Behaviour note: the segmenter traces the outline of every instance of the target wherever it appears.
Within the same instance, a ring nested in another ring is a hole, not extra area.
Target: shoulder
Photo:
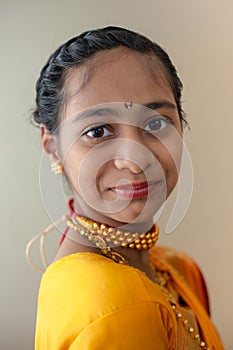
[[[75,297],[86,302],[98,299],[98,303],[104,303],[105,304],[116,301],[123,303],[135,303],[143,301],[150,301],[155,297],[155,293],[160,292],[159,288],[147,278],[145,274],[139,270],[130,266],[118,264],[109,259],[97,254],[89,253],[78,253],[64,257],[50,265],[42,277],[40,289],[40,293],[46,294],[48,298],[56,287],[56,299],[62,302],[63,298],[71,298]]]
[[[81,349],[81,343],[93,338],[103,339],[105,334],[112,334],[118,345],[119,339],[119,332],[127,329],[127,338],[130,345],[133,339],[143,345],[144,336],[139,331],[143,328],[148,333],[152,334],[153,329],[157,329],[160,334],[156,334],[161,338],[161,343],[168,344],[175,336],[175,319],[159,287],[148,279],[142,272],[132,267],[118,264],[104,257],[90,253],[78,253],[63,258],[50,265],[42,277],[38,301],[37,328],[37,334],[36,338],[38,343],[43,340],[47,345],[49,341],[59,341],[59,345],[65,341],[73,342]],[[173,330],[171,338],[166,339],[164,329]],[[53,343],[41,349],[57,348]],[[115,347],[121,349],[126,349],[126,347]],[[165,346],[164,350],[170,348]]]

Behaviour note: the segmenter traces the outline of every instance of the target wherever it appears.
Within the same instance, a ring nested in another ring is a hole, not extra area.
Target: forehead
[[[79,110],[99,104],[112,102],[131,101],[137,104],[144,104],[156,99],[169,99],[174,103],[174,97],[169,82],[165,68],[155,55],[145,55],[123,47],[113,49],[98,53],[90,60],[82,66],[70,68],[67,72],[64,90],[66,96],[65,111],[65,115],[71,115]]]

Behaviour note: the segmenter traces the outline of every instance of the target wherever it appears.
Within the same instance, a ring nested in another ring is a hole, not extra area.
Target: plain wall
[[[191,155],[194,171],[194,190],[191,203],[185,218],[174,233],[167,235],[161,232],[160,239],[160,243],[175,247],[188,252],[202,268],[209,288],[213,319],[228,350],[233,348],[232,320],[233,308],[232,298],[233,292],[232,266],[233,262],[232,206],[233,190],[232,140],[233,120],[232,116],[233,46],[233,2],[229,0],[151,0],[139,1],[122,0],[114,1],[106,0],[92,1],[56,0],[26,1],[0,0],[1,71],[0,98],[1,121],[0,152],[1,180],[0,184],[1,226],[0,262],[1,276],[0,299],[0,348],[4,350],[33,350],[33,343],[36,309],[37,290],[39,285],[40,275],[29,267],[25,261],[24,252],[26,242],[46,227],[50,221],[41,198],[46,189],[41,190],[39,184],[39,174],[41,154],[39,131],[31,126],[29,122],[30,109],[34,106],[34,87],[39,71],[50,53],[61,43],[84,30],[112,24],[125,26],[140,31],[161,44],[170,54],[184,83],[184,107],[191,125],[191,131],[185,131],[185,139]],[[56,185],[53,190],[53,179],[48,176],[49,200],[61,207],[57,200]],[[47,252],[52,256],[59,234],[54,233],[49,240]],[[169,207],[161,221],[161,231],[164,229],[169,211]],[[38,247],[32,253],[37,256]]]

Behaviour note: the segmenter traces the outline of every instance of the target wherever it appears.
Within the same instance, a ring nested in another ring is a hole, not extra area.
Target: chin
[[[139,227],[141,227],[142,231],[146,231],[150,229],[153,223],[153,218],[154,216],[161,206],[160,204],[156,209],[153,204],[153,207],[147,203],[143,205],[136,205],[131,202],[127,208],[120,212],[110,215],[109,216],[111,219],[121,224],[121,226],[122,226],[126,225],[130,231],[130,225],[133,229],[134,226]]]

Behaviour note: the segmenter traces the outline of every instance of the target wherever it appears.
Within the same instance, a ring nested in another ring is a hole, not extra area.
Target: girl
[[[37,83],[37,106],[33,116],[41,131],[42,147],[52,162],[52,170],[57,174],[64,173],[74,196],[69,202],[70,215],[66,218],[67,228],[54,261],[43,275],[39,292],[36,334],[36,350],[117,349],[155,349],[159,350],[176,349],[224,349],[209,316],[208,299],[203,278],[196,264],[185,255],[174,250],[154,245],[158,237],[158,227],[153,218],[177,184],[182,151],[182,136],[185,120],[181,105],[182,84],[170,59],[161,47],[135,32],[117,27],[108,27],[87,32],[73,38],[56,50],[42,70]]]

